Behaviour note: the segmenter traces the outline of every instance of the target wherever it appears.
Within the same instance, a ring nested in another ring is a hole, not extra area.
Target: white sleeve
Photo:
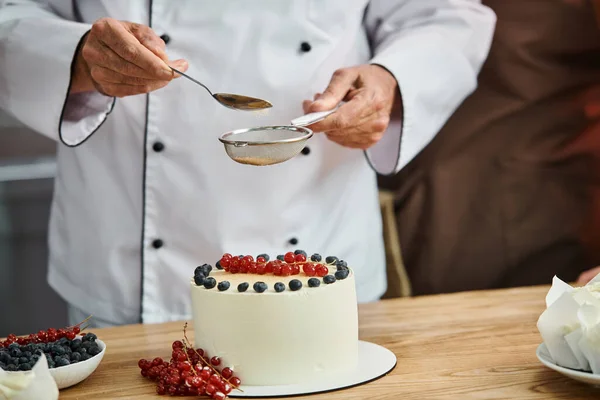
[[[70,85],[72,64],[77,47],[84,34],[92,27],[88,24],[74,22],[71,7],[72,2],[60,1],[56,3],[63,7],[68,4],[67,10],[59,10],[47,1],[19,0],[0,0],[0,108],[12,115],[28,127],[55,140],[61,140],[65,145],[76,146],[80,144],[98,129],[112,109],[115,99],[96,92],[74,95],[68,95]]]
[[[381,65],[393,74],[398,82],[401,100],[394,110],[389,127],[380,142],[365,152],[372,167],[380,174],[394,174],[408,164],[434,137],[465,98],[475,90],[479,71],[489,52],[495,26],[496,17],[492,10],[481,4],[479,0],[372,0],[368,7],[365,22],[374,54],[371,63]]]

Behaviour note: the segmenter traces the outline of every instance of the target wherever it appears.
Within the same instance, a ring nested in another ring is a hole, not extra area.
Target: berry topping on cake
[[[237,286],[237,288],[238,292],[246,292],[249,287],[249,283],[245,282],[241,283]]]
[[[207,289],[211,289],[215,287],[217,283],[215,279],[213,277],[209,277],[205,279],[204,283],[204,287]]]
[[[310,263],[307,263],[303,265],[303,271],[307,276],[311,277],[315,276],[316,272],[315,271],[315,267],[314,265]]]
[[[322,258],[319,254],[316,253],[311,256],[311,261],[316,262],[321,262]]]
[[[346,261],[342,260],[338,260],[336,264],[337,270],[347,269],[348,267]]]
[[[283,283],[279,282],[277,283],[275,283],[274,288],[275,291],[279,293],[279,292],[283,292],[285,289],[285,285]]]
[[[215,267],[219,270],[223,270],[223,267],[221,266],[221,262],[220,260],[215,263]]]
[[[316,276],[320,277],[324,277],[325,276],[329,273],[329,269],[325,266],[321,264],[317,264],[315,267],[315,270]]]
[[[230,282],[226,281],[221,281],[223,282],[219,282],[218,286],[218,290],[221,291],[225,291],[229,289],[230,287]]]
[[[270,259],[269,255],[265,253],[264,253],[257,256],[257,261],[262,262],[268,262]],[[259,259],[263,258],[262,259],[262,260]]]
[[[294,254],[297,255],[302,255],[306,258],[307,257],[307,253],[305,251],[298,249],[294,251]]]
[[[291,274],[294,275],[298,275],[300,272],[300,265],[297,263],[296,263],[291,266]]]
[[[284,255],[284,260],[285,262],[290,264],[294,262],[295,260],[295,255],[293,252],[289,252]]]
[[[341,269],[343,270],[336,271],[335,274],[335,278],[338,280],[342,280],[347,278],[349,274],[349,270],[347,269]]]
[[[302,283],[301,281],[297,279],[294,279],[289,282],[289,286],[290,290],[295,291],[300,290],[302,287]]]
[[[336,282],[336,278],[332,275],[325,275],[327,276],[323,277],[323,282],[326,284],[331,284],[335,282]]]
[[[335,264],[338,260],[338,258],[334,256],[327,256],[325,262],[330,265]]]
[[[283,265],[281,269],[281,276],[290,276],[292,273],[292,269],[290,265]]]
[[[259,281],[259,282],[254,283],[253,288],[257,293],[262,293],[266,291],[268,287],[266,283],[264,282]]]
[[[310,278],[308,281],[308,286],[311,287],[319,287],[321,282],[320,281],[319,279],[315,278]]]
[[[203,274],[199,274],[194,276],[194,281],[197,286],[201,286],[205,284],[204,283],[206,278]]]
[[[302,263],[306,261],[306,255],[302,254],[296,254],[293,261]]]
[[[281,261],[284,261],[285,259],[284,255],[278,255],[276,258]]]

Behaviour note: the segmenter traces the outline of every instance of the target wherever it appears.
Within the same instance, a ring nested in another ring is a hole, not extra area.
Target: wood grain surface
[[[340,400],[502,399],[520,400],[537,399],[600,399],[600,390],[571,380],[543,366],[536,358],[535,351],[541,339],[536,328],[537,318],[544,308],[544,298],[548,287],[534,287],[388,300],[360,306],[360,338],[380,344],[394,351],[398,358],[398,366],[388,375],[365,385],[334,392],[295,398]],[[107,343],[107,352],[100,366],[88,379],[76,386],[61,391],[60,400],[125,399],[150,399],[169,398],[155,394],[155,384],[140,376],[137,362],[140,358],[169,357],[171,342],[181,337],[183,322],[154,325],[135,325],[94,331]]]

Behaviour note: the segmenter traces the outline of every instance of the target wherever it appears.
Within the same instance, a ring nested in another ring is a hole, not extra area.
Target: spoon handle
[[[171,68],[173,72],[178,73],[178,74],[183,76],[190,80],[206,89],[212,96],[213,94],[209,89],[207,86],[188,75],[172,67],[169,68]]]

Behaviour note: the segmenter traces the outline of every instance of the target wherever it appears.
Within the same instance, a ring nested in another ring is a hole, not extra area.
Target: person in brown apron
[[[492,49],[480,75],[478,88],[462,105],[426,149],[395,177],[380,177],[380,187],[395,191],[397,220],[402,252],[414,295],[550,283],[554,274],[567,281],[575,281],[581,272],[600,264],[600,0],[522,0],[518,1],[488,0],[483,2],[496,12],[498,21]]]

